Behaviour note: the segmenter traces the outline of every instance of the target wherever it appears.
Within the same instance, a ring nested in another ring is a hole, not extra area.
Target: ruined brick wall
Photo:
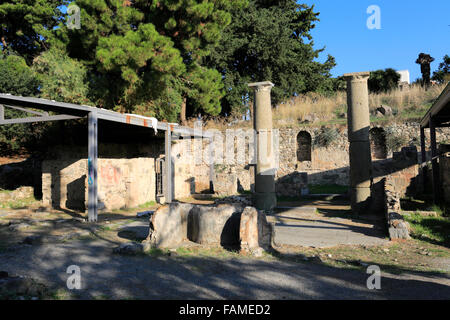
[[[318,145],[314,142],[320,134],[320,130],[317,128],[303,127],[286,129],[280,129],[280,157],[279,168],[277,174],[277,178],[288,176],[296,172],[304,172],[308,174],[308,184],[329,184],[348,185],[349,177],[349,161],[348,150],[349,146],[346,126],[334,127],[337,133],[334,140],[326,147]],[[375,135],[371,135],[372,161],[374,177],[379,179],[392,172],[393,167],[395,162],[395,169],[399,171],[397,176],[400,184],[400,180],[409,181],[412,177],[412,175],[417,174],[417,168],[412,167],[408,170],[403,170],[406,165],[403,160],[395,159],[395,153],[380,145],[380,137]],[[408,123],[406,124],[395,124],[384,127],[376,126],[371,126],[371,132],[383,132],[387,135],[394,135],[403,137],[404,141],[404,146],[415,146],[419,147],[420,133],[419,124],[415,123]],[[312,143],[311,161],[299,161],[297,154],[299,148],[297,144],[297,136],[302,132],[307,132],[311,135]],[[450,139],[450,130],[447,128],[437,128],[437,140],[442,141]],[[426,145],[429,146],[429,133],[426,131]],[[403,184],[408,182],[401,182]]]
[[[156,181],[155,160],[164,156],[164,139],[155,140],[150,140],[148,144],[137,143],[122,144],[100,143],[99,148],[98,173],[98,184],[99,208],[103,207],[108,210],[135,207],[150,201],[156,201]],[[87,198],[87,148],[74,146],[59,146],[52,149],[43,162],[42,171],[43,200],[45,205],[50,205],[63,208],[70,208],[78,210],[85,210]],[[182,199],[188,197],[193,193],[209,190],[209,168],[206,164],[196,165],[192,162],[178,161],[179,156],[177,146],[178,142],[174,141],[172,148],[172,172],[174,199]]]
[[[345,125],[333,127],[337,134],[328,146],[324,147],[316,143],[322,129],[308,126],[279,129],[279,168],[276,175],[276,191],[279,196],[298,196],[307,192],[307,184],[329,184],[348,185],[349,177],[349,167],[347,129]],[[155,199],[155,159],[164,154],[164,140],[141,144],[118,145],[99,144],[99,196],[106,208],[132,207]],[[87,165],[87,148],[59,147],[44,160],[42,177],[43,197],[44,203],[84,210],[87,197],[86,179]],[[173,143],[172,147],[174,199],[188,198],[191,194],[208,192],[210,185],[210,169],[205,156],[201,157],[202,161],[197,163],[193,155],[206,152],[209,143],[204,141],[200,144],[190,143],[189,148],[191,155],[190,160],[180,159],[182,139]],[[398,192],[403,195],[414,190],[418,173],[417,150],[414,156],[410,151],[397,153],[386,152],[381,147],[372,157],[376,203],[382,203],[378,198],[382,191],[380,184],[381,179],[391,174]],[[215,192],[221,195],[231,195],[253,190],[254,176],[254,167],[244,163],[214,163],[213,183]],[[406,145],[417,145],[419,137],[419,125],[414,123],[400,125],[396,124],[385,127],[376,127],[378,131],[405,136]],[[450,130],[446,128],[437,129],[437,140],[441,141],[450,139]],[[237,152],[241,146],[235,141],[234,150],[221,150],[225,153]],[[448,171],[443,170],[443,181],[448,181]],[[375,137],[372,146],[383,139]],[[427,131],[427,145],[429,145],[429,136]],[[443,159],[441,168],[445,168],[445,163]],[[444,184],[447,191],[450,183]]]
[[[174,175],[174,197],[180,199],[195,193],[202,193],[209,192],[210,188],[210,169],[208,153],[209,142],[205,141],[199,144],[191,140],[178,140],[172,147],[172,152]],[[245,190],[251,190],[254,176],[253,169],[247,165],[229,164],[214,164],[214,170],[212,177],[215,192],[221,195],[232,195]],[[196,155],[203,155],[196,158]]]
[[[209,190],[209,184],[210,178],[209,167],[201,155],[202,151],[206,148],[206,141],[200,143],[200,145],[190,139],[185,140],[174,140],[172,147],[172,161],[173,193],[175,199],[182,199],[190,196],[191,194],[204,192]],[[195,157],[196,153],[200,155],[199,159]]]
[[[132,159],[98,159],[98,187],[99,209],[103,208],[109,210],[135,207],[141,204],[151,201],[155,201],[155,181],[154,158],[134,158]],[[87,204],[88,194],[87,159],[64,159],[60,160],[44,160],[42,164],[43,173],[42,178],[43,204],[51,206],[77,210],[85,210]]]
[[[413,196],[417,193],[417,189],[420,185],[419,180],[419,167],[418,162],[417,147],[405,147],[399,152],[394,152],[392,160],[392,173],[389,174],[391,183],[395,191],[402,197],[409,195]]]
[[[330,143],[328,147],[322,147],[315,145],[315,141],[320,132],[318,128],[301,127],[294,129],[284,129],[280,130],[280,155],[279,168],[277,172],[276,179],[281,181],[278,187],[279,193],[285,193],[285,189],[289,181],[294,182],[297,173],[307,173],[307,181],[300,181],[295,185],[300,188],[305,184],[333,184],[348,185],[349,170],[348,165],[349,160],[348,151],[349,145],[347,139],[347,131],[346,127],[336,128],[337,132],[336,139]],[[311,155],[310,160],[303,160],[298,153],[300,146],[297,137],[307,132],[311,137]],[[291,175],[294,179],[288,179]]]
[[[385,215],[387,226],[389,236],[391,240],[400,239],[410,239],[410,227],[401,214],[400,201],[401,195],[395,190],[398,190],[391,176],[386,176],[388,177],[382,179],[385,211]]]

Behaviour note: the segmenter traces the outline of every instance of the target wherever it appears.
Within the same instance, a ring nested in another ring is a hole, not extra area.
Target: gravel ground
[[[0,253],[0,269],[13,274],[30,276],[47,284],[53,289],[66,289],[66,281],[69,276],[66,272],[68,265],[78,265],[81,269],[82,289],[71,291],[72,297],[83,299],[101,298],[118,299],[136,298],[141,299],[450,299],[450,279],[449,275],[428,273],[395,275],[382,273],[381,290],[370,290],[365,286],[369,275],[360,270],[339,269],[309,262],[297,263],[274,260],[250,258],[226,258],[179,256],[175,255],[155,257],[146,255],[140,256],[124,256],[112,254],[112,249],[116,244],[103,240],[88,240],[84,239],[60,243],[36,245],[19,245],[15,249]]]

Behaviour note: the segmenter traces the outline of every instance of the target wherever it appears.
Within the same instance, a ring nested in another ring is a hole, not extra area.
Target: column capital
[[[368,71],[363,71],[365,72],[361,72],[347,73],[342,76],[348,81],[357,81],[359,80],[363,81],[369,78],[370,74],[370,72]]]
[[[265,91],[270,91],[273,86],[274,88],[274,84],[272,82],[268,81],[263,81],[265,82],[260,82],[250,83],[249,82],[248,87],[255,89],[257,91],[262,91],[267,90]]]

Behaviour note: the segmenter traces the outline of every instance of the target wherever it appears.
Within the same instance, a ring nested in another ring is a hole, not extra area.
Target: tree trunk
[[[186,97],[183,97],[183,101],[182,101],[180,117],[181,123],[183,125],[187,125],[186,116]]]

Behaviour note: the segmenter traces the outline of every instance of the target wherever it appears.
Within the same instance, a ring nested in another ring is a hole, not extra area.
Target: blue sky
[[[320,19],[312,33],[316,49],[326,47],[319,60],[323,61],[328,53],[336,58],[337,65],[332,71],[333,76],[338,76],[348,72],[367,71],[391,67],[397,70],[409,69],[411,82],[421,76],[419,65],[415,64],[415,60],[420,52],[430,53],[435,59],[431,66],[431,71],[435,70],[445,54],[450,54],[450,0],[370,0],[300,0],[299,2],[309,4],[315,4],[315,11],[320,13]],[[366,22],[370,15],[365,12],[370,5],[377,5],[381,12],[381,29],[368,30]]]

